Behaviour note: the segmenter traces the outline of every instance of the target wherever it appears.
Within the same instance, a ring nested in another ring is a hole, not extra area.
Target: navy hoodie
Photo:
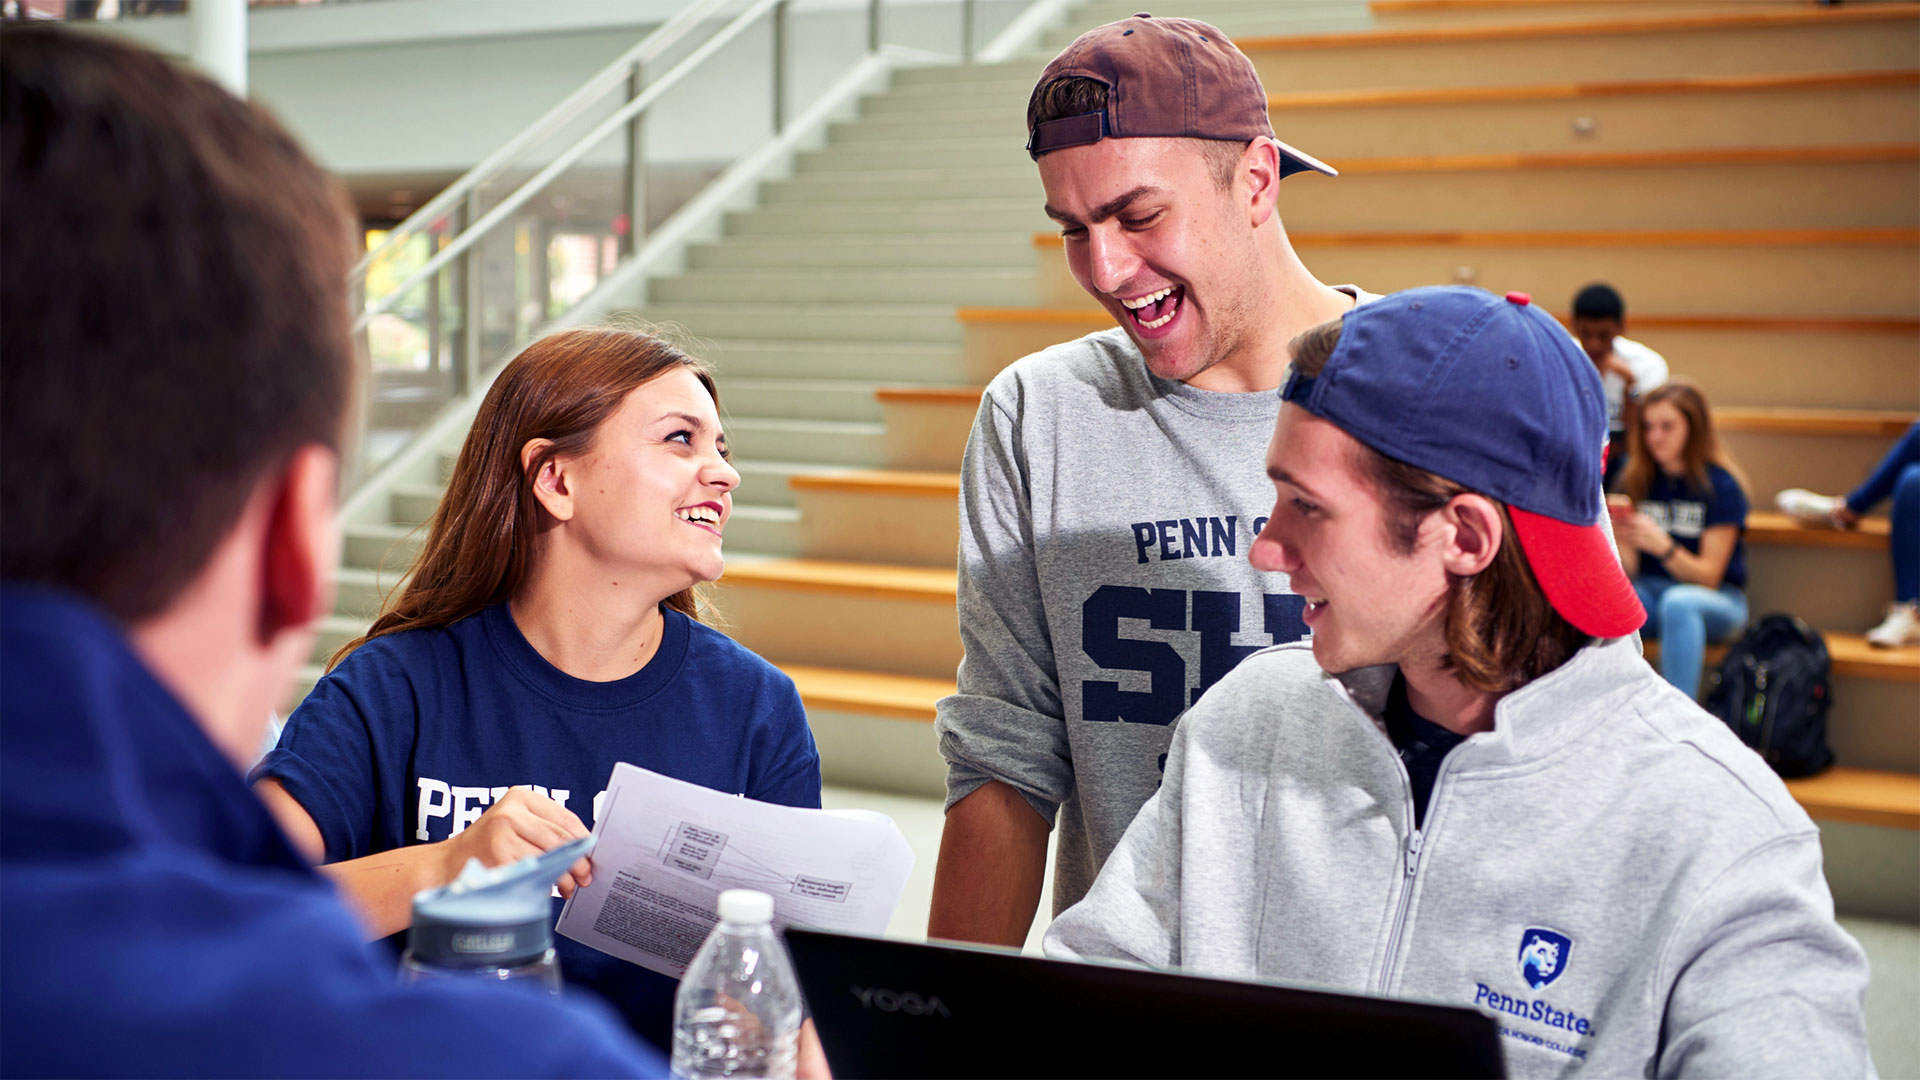
[[[663,1076],[663,1062],[596,1004],[551,999],[522,989],[436,983],[400,988],[389,960],[370,949],[329,884],[296,853],[234,767],[132,652],[120,630],[87,605],[41,589],[0,587],[0,1065],[4,1075],[311,1076]]]

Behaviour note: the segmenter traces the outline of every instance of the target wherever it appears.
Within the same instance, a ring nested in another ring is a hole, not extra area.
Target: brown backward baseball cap
[[[1258,137],[1274,138],[1264,90],[1250,61],[1216,28],[1201,21],[1139,14],[1089,30],[1074,41],[1045,67],[1030,98],[1028,113],[1042,91],[1060,78],[1089,78],[1109,88],[1105,110],[1041,122],[1030,130],[1027,151],[1035,159],[1048,152],[1116,137],[1181,137],[1246,142]],[[1275,139],[1280,151],[1282,177],[1309,170],[1337,176],[1336,169]]]

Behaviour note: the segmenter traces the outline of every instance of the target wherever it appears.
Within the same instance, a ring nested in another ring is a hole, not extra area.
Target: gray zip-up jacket
[[[1872,1076],[1862,1006],[1869,973],[1862,949],[1835,923],[1816,827],[1757,755],[1648,667],[1626,638],[1585,647],[1564,666],[1499,701],[1493,731],[1471,736],[1444,761],[1422,829],[1414,829],[1410,783],[1380,719],[1394,669],[1375,667],[1332,679],[1315,664],[1309,642],[1269,648],[1245,660],[1189,711],[1177,729],[1161,790],[1144,806],[1084,901],[1059,916],[1045,938],[1049,956],[1122,960],[1231,977],[1262,978],[1478,1007],[1500,1021],[1511,1075],[1778,1076]]]

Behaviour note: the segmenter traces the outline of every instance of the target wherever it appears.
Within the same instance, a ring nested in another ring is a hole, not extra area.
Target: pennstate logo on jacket
[[[1547,929],[1531,928],[1523,933],[1518,956],[1522,978],[1537,992],[1557,979],[1569,962],[1572,943],[1567,936]]]

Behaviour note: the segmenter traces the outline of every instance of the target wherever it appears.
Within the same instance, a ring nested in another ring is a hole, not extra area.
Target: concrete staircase
[[[1707,389],[1763,509],[1779,487],[1849,488],[1920,407],[1920,8],[1885,2],[1824,9],[1789,0],[1729,4],[1686,0],[1394,0],[1294,3],[1210,0],[1186,12],[1226,29],[1263,70],[1279,135],[1342,168],[1341,178],[1297,177],[1282,188],[1281,217],[1320,278],[1383,290],[1454,281],[1529,291],[1556,310],[1586,281],[1609,279],[1629,298],[1630,331]],[[904,70],[788,177],[765,184],[757,207],[728,216],[723,240],[690,251],[686,273],[653,282],[643,317],[691,328],[720,372],[723,411],[744,479],[728,535],[728,572],[714,595],[729,632],[787,670],[802,689],[830,783],[938,794],[944,772],[931,735],[932,702],[950,691],[960,652],[953,610],[957,465],[982,383],[1026,352],[1111,325],[1067,277],[1033,166],[1022,150],[1024,101],[1044,58],[1081,28],[1137,10],[1097,2],[1079,6],[1038,54],[1002,64]],[[1857,638],[1891,592],[1884,523],[1852,535],[1819,532],[1761,513],[1750,529],[1753,611],[1795,610],[1831,634],[1838,674],[1832,736],[1844,767],[1797,792],[1830,832],[1829,871],[1845,907],[1915,918],[1920,867],[1920,650],[1869,653]],[[332,645],[358,631],[412,549],[406,525],[424,520],[438,494],[431,484],[392,492],[392,525],[351,531],[339,613],[324,628]]]

